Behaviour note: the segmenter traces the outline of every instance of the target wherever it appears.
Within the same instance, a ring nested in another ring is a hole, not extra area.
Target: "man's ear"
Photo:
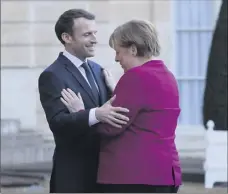
[[[72,38],[69,34],[64,32],[64,34],[63,32],[61,36],[62,38],[62,39],[65,43],[69,43],[68,44],[72,42]]]

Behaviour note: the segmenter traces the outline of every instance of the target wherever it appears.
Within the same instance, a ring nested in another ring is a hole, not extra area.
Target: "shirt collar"
[[[81,60],[67,51],[65,50],[64,49],[63,54],[65,57],[66,57],[78,68],[85,62]],[[87,62],[87,59],[84,61]]]

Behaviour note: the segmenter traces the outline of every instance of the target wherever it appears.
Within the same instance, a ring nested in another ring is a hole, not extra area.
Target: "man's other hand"
[[[129,118],[122,114],[120,113],[128,113],[129,111],[128,109],[121,107],[114,107],[112,106],[112,102],[115,100],[116,96],[115,94],[113,97],[102,106],[96,109],[95,114],[98,121],[112,125],[114,127],[121,128],[121,125],[126,125],[129,120]]]

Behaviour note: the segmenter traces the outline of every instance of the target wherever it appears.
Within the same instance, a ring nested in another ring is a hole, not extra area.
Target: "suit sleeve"
[[[123,107],[129,109],[129,113],[125,113],[126,116],[129,117],[129,121],[128,121],[127,125],[123,125],[122,128],[117,128],[105,123],[99,123],[97,126],[97,132],[103,136],[108,136],[110,137],[119,135],[125,131],[132,123],[135,119],[140,110],[143,108],[143,102],[142,87],[143,87],[137,74],[137,72],[128,72],[123,75],[123,76],[119,81],[115,89],[113,94],[116,94],[116,98],[112,105],[112,106],[117,107]]]
[[[72,135],[75,136],[85,134],[89,129],[88,121],[89,115],[89,110],[80,111],[76,113],[69,113],[68,109],[65,106],[61,101],[60,99],[61,95],[61,91],[65,88],[63,82],[60,81],[54,73],[50,72],[43,72],[40,76],[38,82],[39,91],[40,95],[40,99],[41,103],[46,115],[46,117],[50,127],[54,134],[57,133],[63,134],[64,133],[68,133],[68,135]]]

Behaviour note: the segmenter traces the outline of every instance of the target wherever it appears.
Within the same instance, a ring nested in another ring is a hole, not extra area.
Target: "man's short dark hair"
[[[80,18],[84,18],[89,20],[93,20],[95,19],[95,15],[86,11],[87,10],[79,9],[72,9],[65,11],[59,18],[55,25],[55,32],[57,37],[63,45],[64,44],[66,43],[63,41],[61,36],[64,32],[69,34],[72,35],[73,31],[72,26],[73,28],[74,20],[75,19]]]

